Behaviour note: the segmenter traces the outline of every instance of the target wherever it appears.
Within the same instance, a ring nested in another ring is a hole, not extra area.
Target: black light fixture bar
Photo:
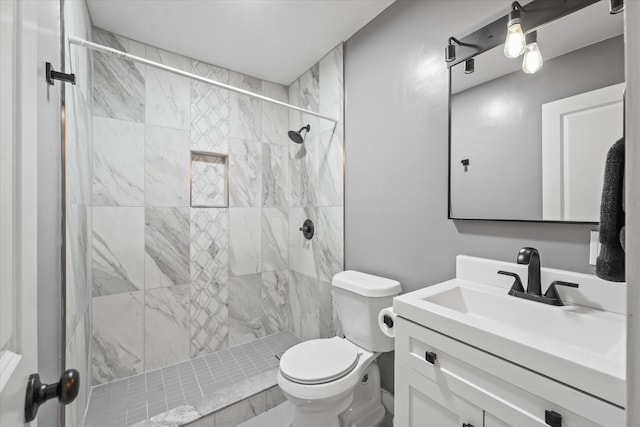
[[[535,0],[523,6],[525,12],[520,15],[522,29],[526,33],[538,29],[547,24],[584,8],[600,0]],[[509,19],[509,13],[472,33],[460,39],[460,43],[456,48],[456,59],[446,63],[448,67],[464,62],[468,59],[504,43],[506,38],[506,30]]]

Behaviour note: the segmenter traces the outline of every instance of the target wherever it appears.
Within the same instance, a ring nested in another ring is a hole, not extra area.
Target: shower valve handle
[[[313,222],[309,219],[306,219],[303,224],[299,229],[303,234],[306,239],[309,240],[313,237],[315,230]]]

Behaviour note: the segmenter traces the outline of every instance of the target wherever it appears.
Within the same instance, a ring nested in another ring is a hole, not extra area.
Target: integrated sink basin
[[[486,322],[486,326],[505,329],[518,334],[525,334],[531,338],[547,341],[555,341],[555,345],[573,347],[581,352],[609,358],[624,358],[625,328],[621,316],[590,308],[574,305],[559,307],[546,305],[516,298],[505,293],[503,289],[461,280],[457,280],[434,289],[435,293],[424,298],[425,302],[456,311],[467,316],[475,322]]]
[[[564,306],[553,306],[508,295],[504,280],[497,279],[494,285],[461,278],[457,278],[394,298],[394,310],[399,316],[558,381],[621,407],[625,406],[625,369],[626,315],[582,305],[568,303]],[[480,277],[485,279],[491,276],[485,271]],[[612,287],[612,294],[620,290]],[[545,288],[551,282],[545,281]],[[495,266],[490,270],[496,272]]]

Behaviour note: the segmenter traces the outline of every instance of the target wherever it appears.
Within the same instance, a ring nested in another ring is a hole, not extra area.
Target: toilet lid
[[[357,364],[360,355],[356,346],[346,340],[337,337],[329,339],[317,339],[304,342],[296,345],[285,352],[280,361],[280,371],[284,377],[294,382],[304,384],[319,384],[334,381],[346,375],[354,369]]]

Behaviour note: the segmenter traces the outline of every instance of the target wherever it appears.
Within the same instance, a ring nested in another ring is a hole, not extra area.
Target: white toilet
[[[401,292],[400,282],[354,271],[345,271],[335,275],[332,284],[345,338],[315,339],[298,344],[284,353],[281,359],[277,381],[285,396],[294,407],[294,427],[376,427],[383,419],[385,412],[381,402],[380,375],[376,359],[379,353],[394,350],[394,340],[383,334],[378,325],[378,315],[381,310],[392,305],[392,299]]]

